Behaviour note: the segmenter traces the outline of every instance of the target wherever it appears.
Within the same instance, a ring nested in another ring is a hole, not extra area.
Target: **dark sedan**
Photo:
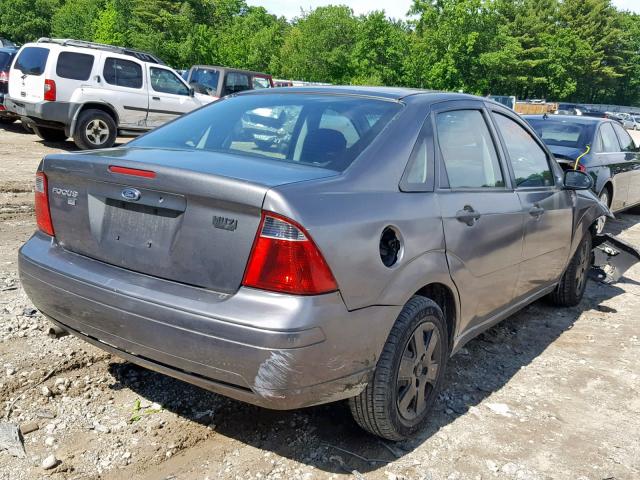
[[[4,97],[8,90],[9,71],[12,62],[16,55],[18,50],[12,47],[3,48],[0,41],[0,124],[5,123],[13,123],[18,117],[14,114],[6,110],[4,106]]]
[[[578,116],[525,116],[526,120],[530,123],[552,152],[564,170],[577,169],[589,173],[594,179],[594,190],[601,200],[609,206],[614,213],[640,204],[640,151],[627,131],[617,122],[607,119]],[[605,216],[598,224],[599,232],[604,228]]]

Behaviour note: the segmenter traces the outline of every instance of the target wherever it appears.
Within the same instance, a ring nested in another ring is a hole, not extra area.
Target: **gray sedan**
[[[591,192],[592,178],[577,170],[564,173],[528,124],[502,105],[473,96],[386,88],[315,87],[245,93],[220,100],[118,148],[99,151],[49,155],[41,162],[36,179],[37,232],[20,250],[20,276],[33,303],[54,323],[52,334],[70,333],[128,360],[228,396],[267,408],[290,409],[347,399],[357,423],[371,433],[393,440],[408,438],[424,427],[443,381],[448,358],[479,333],[537,299],[547,297],[558,306],[577,306],[585,291],[594,246],[607,244],[606,259],[630,254],[612,239],[593,236],[595,221],[608,211]],[[252,115],[278,119],[284,110],[288,119],[272,130],[274,142],[259,142],[245,130]]]

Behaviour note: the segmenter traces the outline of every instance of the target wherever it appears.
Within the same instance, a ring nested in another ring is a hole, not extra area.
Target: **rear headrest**
[[[345,137],[341,132],[332,129],[320,128],[309,132],[305,138],[301,154],[302,161],[309,163],[322,163],[329,162],[337,158],[346,150],[347,142]]]

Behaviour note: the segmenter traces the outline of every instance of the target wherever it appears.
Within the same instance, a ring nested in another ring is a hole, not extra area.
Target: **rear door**
[[[95,77],[99,72],[98,67],[100,55],[98,51],[87,51],[88,49],[83,51],[67,50],[60,51],[57,57],[55,65],[57,101],[71,101],[73,93],[80,88],[91,88],[92,78],[92,73]]]
[[[172,70],[154,65],[148,65],[149,91],[149,111],[147,119],[147,125],[154,128],[174,119],[179,116],[196,108],[199,104],[190,94],[189,88],[185,82],[175,74]]]
[[[615,132],[613,122],[606,122],[601,124],[596,135],[596,147],[594,167],[598,169],[598,176],[603,175],[610,177],[613,184],[613,197],[611,200],[611,209],[615,211],[623,209],[628,204],[629,184],[630,178],[633,174],[632,170],[632,165],[627,162],[625,153],[622,152],[619,139]]]
[[[437,192],[443,222],[447,255],[452,277],[460,292],[463,311],[460,318],[470,318],[470,325],[461,326],[466,328],[483,323],[505,308],[513,299],[522,249],[523,235],[523,215],[518,197],[511,187],[509,177],[499,150],[496,137],[483,103],[479,101],[455,101],[439,105],[433,109],[434,130],[436,134],[436,151],[439,185]]]
[[[49,48],[42,46],[26,46],[21,49],[9,75],[9,96],[18,101],[31,103],[42,102],[44,99],[44,92],[45,76],[47,65],[51,52]],[[24,114],[24,111],[18,111],[17,114]]]
[[[631,206],[640,203],[640,152],[634,141],[626,130],[616,123],[612,124],[620,142],[622,153],[623,151],[626,166],[624,175],[628,176],[628,188],[627,201],[625,207]]]
[[[106,54],[102,70],[102,75],[104,82],[104,89],[103,94],[106,100],[116,108],[119,118],[120,127],[145,128],[149,103],[144,68],[144,64],[132,58],[123,58]]]
[[[562,189],[560,170],[553,167],[550,159],[541,143],[526,124],[504,111],[491,111],[508,160],[511,179],[522,207],[524,219],[524,243],[522,253],[522,262],[516,289],[516,300],[531,295],[555,282],[561,275],[569,254],[572,237],[573,219],[573,193]]]

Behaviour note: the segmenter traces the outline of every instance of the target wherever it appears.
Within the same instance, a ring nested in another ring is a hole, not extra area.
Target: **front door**
[[[611,178],[613,185],[613,198],[609,199],[611,210],[616,211],[625,208],[628,204],[628,200],[630,184],[630,178],[633,173],[630,165],[626,163],[625,154],[621,150],[620,143],[613,126],[613,122],[607,122],[600,125],[599,131],[596,135],[596,145],[594,157],[595,159],[593,167],[598,169],[605,178]],[[596,192],[600,195],[602,192]]]
[[[462,311],[460,317],[465,320],[462,330],[481,324],[503,309],[512,301],[518,274],[518,267],[521,257],[523,237],[523,216],[519,199],[511,187],[504,163],[497,148],[495,133],[489,121],[488,113],[481,101],[464,101],[460,102],[449,102],[434,109],[433,119],[436,135],[436,150],[439,184],[437,195],[443,221],[447,256],[452,277],[460,292]]]
[[[626,130],[621,126],[615,123],[611,123],[619,139],[622,153],[624,154],[624,162],[626,166],[624,175],[628,176],[628,182],[627,197],[625,207],[640,204],[640,152],[634,141]]]
[[[573,193],[562,188],[560,171],[551,166],[551,160],[544,149],[528,127],[513,116],[503,111],[493,111],[492,115],[504,147],[509,163],[510,174],[523,210],[525,233],[521,266],[516,291],[516,299],[522,299],[554,284],[562,274],[568,259],[572,239],[573,213]]]
[[[183,114],[191,111],[199,106],[190,94],[189,88],[186,83],[171,70],[157,66],[149,66],[149,112],[147,118],[147,126],[154,128],[174,119]]]

